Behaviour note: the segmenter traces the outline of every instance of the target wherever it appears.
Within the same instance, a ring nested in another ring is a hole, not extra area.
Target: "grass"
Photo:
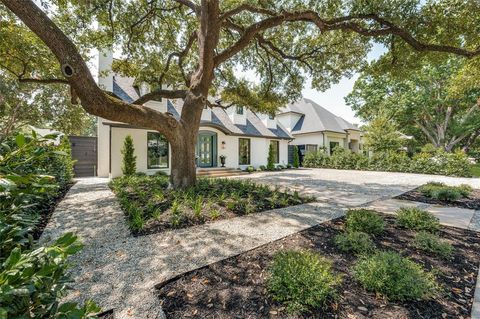
[[[268,291],[273,300],[283,303],[290,313],[302,313],[327,306],[327,301],[333,297],[336,292],[336,287],[341,283],[341,277],[333,272],[332,263],[315,252],[309,251],[298,251],[291,250],[279,252],[275,255],[273,263],[269,270],[269,276],[267,282]]]
[[[470,173],[471,173],[473,177],[480,177],[480,163],[476,163],[478,164],[474,164],[470,166]]]
[[[169,189],[168,177],[160,175],[152,176],[140,176],[125,176],[112,180],[110,186],[119,199],[121,205],[128,218],[130,229],[136,233],[141,233],[148,227],[161,229],[180,228],[203,223],[213,220],[235,216],[255,213],[266,210],[290,206],[312,201],[312,198],[302,197],[296,192],[285,192],[248,181],[229,179],[212,179],[202,178],[198,179],[197,184],[189,188],[180,190]]]

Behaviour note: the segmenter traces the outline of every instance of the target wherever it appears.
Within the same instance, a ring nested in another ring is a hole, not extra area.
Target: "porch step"
[[[234,176],[248,174],[248,172],[245,172],[237,169],[229,168],[213,168],[209,169],[198,169],[197,172],[197,176],[214,177],[221,177]]]

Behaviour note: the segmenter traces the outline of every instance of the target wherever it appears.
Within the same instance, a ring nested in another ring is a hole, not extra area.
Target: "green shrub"
[[[426,196],[432,198],[445,201],[454,201],[459,199],[463,197],[468,197],[472,191],[472,189],[469,185],[463,184],[459,186],[448,186],[442,183],[434,182],[430,182],[420,187],[419,191]]]
[[[371,252],[374,250],[375,246],[369,235],[363,232],[355,231],[350,231],[352,232],[347,232],[337,235],[334,240],[337,248],[343,252],[351,252],[355,254],[363,254]]]
[[[121,152],[123,156],[122,167],[122,173],[127,176],[134,175],[136,171],[136,157],[134,154],[135,150],[132,137],[129,135],[127,135],[124,141],[124,144],[122,149]]]
[[[287,164],[286,167],[287,169],[291,169],[293,166],[291,164]]]
[[[293,148],[293,167],[298,168],[299,168],[300,164],[299,155],[299,151],[298,146],[295,145]]]
[[[316,152],[310,152],[306,154],[303,160],[303,165],[304,167],[315,168],[329,168],[330,166],[330,157],[324,152],[320,150]]]
[[[246,169],[247,172],[250,173],[254,172],[255,170],[253,166],[248,166]]]
[[[443,241],[437,236],[433,234],[424,231],[420,231],[422,232],[417,233],[413,241],[415,247],[424,251],[438,255],[444,258],[450,258],[453,252],[453,247],[449,242]]]
[[[269,270],[269,277],[267,281],[268,290],[273,300],[283,303],[289,312],[294,313],[303,312],[327,306],[327,301],[335,295],[335,288],[341,281],[340,277],[333,273],[331,262],[313,252],[305,251],[285,251],[277,253],[274,257],[274,261]]]
[[[260,165],[259,168],[261,171],[266,171],[267,169],[265,165]]]
[[[271,171],[275,170],[275,156],[273,146],[271,143],[269,146],[269,148],[267,162],[267,170]]]
[[[432,214],[428,212],[415,207],[407,208],[408,207],[403,207],[397,210],[397,218],[396,220],[397,224],[408,229],[419,231],[423,231],[434,232],[438,231],[440,227],[439,220]]]
[[[87,318],[99,310],[93,303],[88,302],[81,308],[75,304],[59,302],[67,290],[66,283],[69,279],[66,272],[68,266],[67,259],[82,247],[75,236],[69,232],[50,245],[41,245],[33,237],[40,216],[49,212],[59,197],[61,191],[70,181],[72,174],[72,161],[69,152],[69,144],[64,138],[58,146],[54,144],[55,135],[39,137],[32,131],[32,136],[18,135],[13,139],[8,140],[0,145],[0,318]]]
[[[378,213],[372,210],[362,209],[352,209],[347,212],[346,217],[346,229],[349,231],[355,231],[362,232],[373,235],[378,235],[382,233],[384,229],[384,221],[382,217],[378,215]]]
[[[426,299],[433,296],[436,291],[437,287],[434,277],[431,273],[424,271],[421,266],[395,252],[378,252],[372,255],[361,257],[354,267],[354,276],[363,286],[366,290],[381,294],[390,300],[407,301],[407,300]]]
[[[167,172],[163,171],[156,171],[154,175],[157,176],[168,176]]]

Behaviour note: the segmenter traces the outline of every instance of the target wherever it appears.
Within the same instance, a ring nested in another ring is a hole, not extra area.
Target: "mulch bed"
[[[32,232],[32,235],[35,240],[38,240],[41,236],[51,217],[56,207],[62,199],[63,199],[70,189],[70,188],[76,183],[72,182],[62,189],[59,192],[56,197],[46,202],[41,204],[38,208],[40,214],[38,222]]]
[[[414,232],[397,227],[394,222],[394,217],[384,215],[386,222],[385,232],[374,240],[377,247],[396,251],[423,265],[427,271],[434,269],[438,272],[437,281],[443,288],[439,296],[432,300],[407,302],[389,302],[374,294],[366,292],[360,284],[353,279],[351,270],[356,260],[354,256],[339,252],[333,243],[334,236],[343,231],[345,219],[341,218],[322,224],[234,257],[210,265],[179,276],[157,286],[158,297],[168,318],[300,318],[419,318],[470,318],[471,308],[480,258],[480,235],[474,232],[451,227],[443,227],[439,234],[442,238],[446,238],[454,245],[455,251],[451,260],[446,260],[417,250],[410,245]],[[288,315],[282,305],[271,301],[267,293],[265,283],[274,253],[286,249],[312,249],[332,260],[336,271],[344,275],[343,282],[338,291],[340,296],[326,309],[303,315]]]
[[[424,195],[420,192],[418,188],[400,195],[394,198],[398,199],[414,201],[440,205],[445,206],[451,206],[463,208],[470,209],[480,210],[480,189],[474,189],[470,195],[466,198],[462,198],[458,200],[449,202],[450,201],[444,201],[431,198]]]

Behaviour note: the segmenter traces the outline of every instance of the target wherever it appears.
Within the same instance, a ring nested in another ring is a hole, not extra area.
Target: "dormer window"
[[[268,116],[270,120],[274,120],[275,119],[275,115],[273,114],[269,114],[269,116]]]
[[[236,106],[236,114],[241,115],[245,114],[244,113],[244,109],[243,106]]]

